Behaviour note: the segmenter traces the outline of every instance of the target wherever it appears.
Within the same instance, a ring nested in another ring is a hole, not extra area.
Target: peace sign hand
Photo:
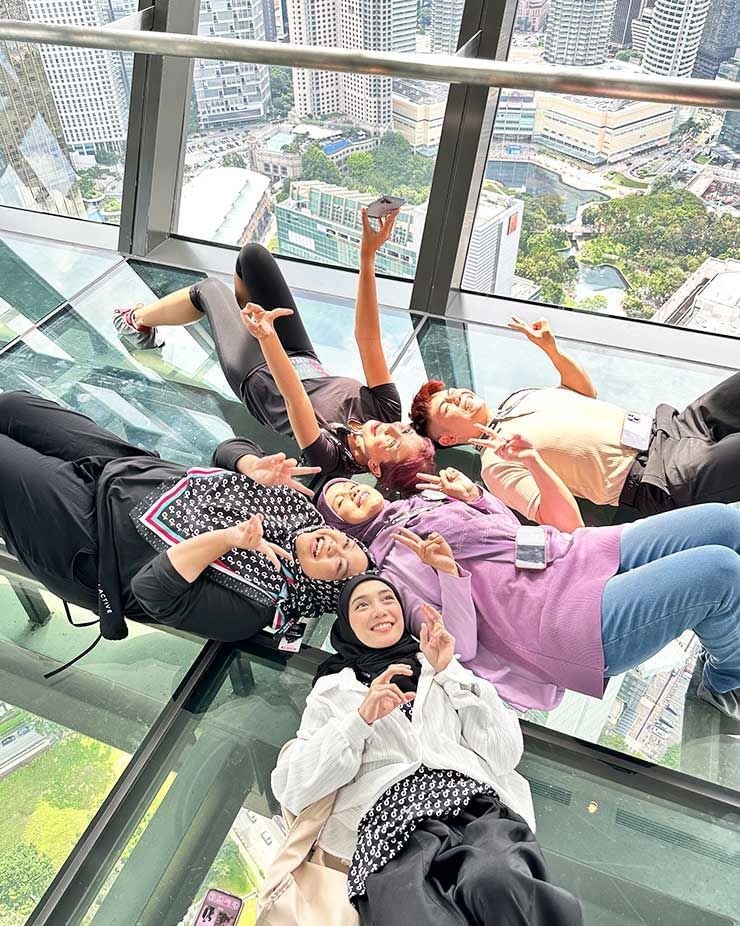
[[[555,338],[551,330],[549,321],[545,318],[541,318],[529,325],[523,320],[516,316],[512,316],[507,328],[525,335],[529,341],[546,351],[555,347],[556,343]]]
[[[258,514],[252,516],[249,520],[240,523],[224,530],[224,539],[229,545],[229,549],[234,548],[257,551],[265,556],[279,573],[281,567],[280,558],[292,561],[291,554],[276,544],[266,541],[263,535],[263,517]]]
[[[298,481],[297,477],[316,474],[321,472],[321,467],[298,467],[296,458],[287,458],[283,452],[259,458],[250,459],[247,463],[242,465],[241,472],[260,484],[265,486],[284,485],[310,497],[315,493]]]
[[[268,311],[255,303],[249,302],[241,311],[242,321],[249,332],[258,340],[264,340],[275,335],[274,324],[278,318],[292,315],[294,310],[286,308],[276,308]]]
[[[359,714],[367,724],[372,724],[377,720],[388,715],[397,707],[414,699],[415,694],[411,692],[404,692],[391,680],[398,675],[413,676],[413,671],[407,664],[393,664],[374,679],[370,686],[369,691],[363,702],[358,709]]]
[[[393,540],[404,545],[413,551],[423,563],[430,566],[439,572],[443,572],[457,576],[458,571],[453,552],[442,536],[436,532],[431,533],[428,538],[424,539],[409,529],[401,527],[398,532],[392,535]]]
[[[415,485],[417,489],[421,491],[432,488],[442,492],[451,498],[465,502],[477,501],[482,495],[480,488],[464,474],[455,468],[448,467],[441,470],[438,475],[418,473],[417,478],[421,481]]]
[[[422,606],[424,621],[420,629],[420,649],[437,673],[444,671],[449,664],[455,653],[455,640],[453,636],[445,627],[441,613],[425,602]]]

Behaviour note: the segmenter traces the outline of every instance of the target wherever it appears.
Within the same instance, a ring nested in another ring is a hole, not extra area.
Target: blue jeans
[[[626,526],[621,538],[619,572],[606,583],[601,602],[602,635],[606,676],[614,676],[635,667],[649,658],[688,629],[695,630],[707,653],[704,682],[713,691],[724,692],[740,687],[740,511],[715,502],[658,514]]]

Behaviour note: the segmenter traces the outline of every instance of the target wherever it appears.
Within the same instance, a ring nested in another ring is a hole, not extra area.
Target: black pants
[[[476,798],[461,816],[443,820],[427,819],[418,825],[402,852],[366,880],[366,894],[357,902],[362,926],[492,926],[580,926],[582,919],[580,904],[569,892],[549,883],[541,850],[526,822],[494,798]]]
[[[190,287],[190,298],[194,305],[208,317],[221,367],[231,388],[241,400],[245,401],[244,385],[251,374],[265,363],[259,341],[250,335],[244,326],[234,292],[222,282],[212,277]],[[275,260],[268,250],[258,244],[245,244],[237,257],[236,272],[244,283],[250,300],[266,309],[289,308],[293,310],[293,315],[276,319],[275,331],[287,353],[316,356],[312,343],[304,326],[292,294]]]
[[[95,506],[97,477],[106,463],[123,457],[154,456],[150,452],[130,444],[97,425],[89,418],[36,395],[22,391],[0,393],[0,535],[17,558],[55,595],[97,611],[97,522]]]
[[[708,502],[734,502],[740,500],[740,371],[728,378],[671,417],[664,431],[660,427],[651,445],[645,465],[646,478],[638,485],[632,505],[643,514],[649,515],[678,507]],[[650,482],[651,471],[659,474],[666,490]],[[655,417],[660,426],[662,412],[668,417],[671,410],[659,407]]]

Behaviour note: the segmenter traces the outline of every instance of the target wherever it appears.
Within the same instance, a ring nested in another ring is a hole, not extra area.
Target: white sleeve
[[[364,721],[356,709],[341,719],[334,717],[321,696],[310,695],[302,719],[296,742],[281,756],[271,778],[273,792],[282,805],[295,815],[307,806],[351,781],[359,771],[366,740],[373,734],[373,727]]]
[[[523,739],[517,715],[504,704],[493,685],[462,666],[457,657],[453,657],[446,669],[434,676],[434,682],[441,686],[458,714],[462,728],[462,736],[469,748],[486,761],[495,774],[505,774],[514,770],[520,761],[523,751]]]

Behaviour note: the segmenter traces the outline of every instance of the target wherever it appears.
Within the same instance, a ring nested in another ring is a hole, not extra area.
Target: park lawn
[[[608,174],[608,177],[621,185],[626,187],[638,189],[648,189],[649,184],[627,176],[619,172],[615,172]]]
[[[19,838],[53,861],[63,861],[107,794],[118,775],[120,754],[111,747],[75,733],[54,744],[27,764],[0,780],[0,804],[5,819],[0,830],[0,853],[9,852],[18,844]]]

